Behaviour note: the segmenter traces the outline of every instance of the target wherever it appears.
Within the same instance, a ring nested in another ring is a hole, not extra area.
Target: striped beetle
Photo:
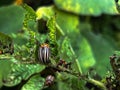
[[[38,50],[38,58],[40,62],[40,63],[44,64],[48,64],[50,61],[49,57],[50,59],[50,49],[48,44],[44,43],[43,45],[42,43]]]

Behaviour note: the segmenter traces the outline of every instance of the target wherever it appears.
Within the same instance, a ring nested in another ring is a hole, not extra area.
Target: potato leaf
[[[13,5],[8,5],[10,6],[2,7],[0,9],[0,24],[1,28],[0,26],[0,32],[7,33],[8,34],[12,33],[16,33],[20,30],[22,29],[22,25],[24,17],[24,15],[25,11],[19,6]]]
[[[20,89],[23,90],[42,90],[44,85],[45,79],[41,77],[39,76],[41,75],[36,75],[32,77],[31,77],[29,81]]]
[[[113,0],[83,0],[85,1],[81,0],[68,0],[70,1],[66,0],[54,0],[55,3],[58,8],[66,11],[74,13],[80,15],[90,15],[97,16],[103,14],[112,14],[110,15],[116,14],[118,13],[116,8],[115,1]]]

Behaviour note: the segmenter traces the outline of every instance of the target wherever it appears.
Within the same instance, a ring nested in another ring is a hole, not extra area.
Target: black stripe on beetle
[[[50,56],[50,49],[48,44],[45,43],[41,45],[38,51],[38,58],[40,62],[40,63],[47,64],[50,62],[50,58],[49,60]]]

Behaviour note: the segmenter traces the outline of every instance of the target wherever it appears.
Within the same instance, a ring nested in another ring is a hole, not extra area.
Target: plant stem
[[[91,78],[87,79],[89,78],[85,78],[86,81],[89,82],[98,87],[102,90],[107,90],[107,89],[104,84],[99,81],[95,80]]]
[[[84,75],[77,73],[73,72],[70,70],[66,68],[59,66],[60,67],[52,66],[51,65],[52,68],[60,72],[65,72],[69,74],[73,75],[78,78],[81,79],[82,79],[94,85],[99,88],[101,89],[99,90],[107,90],[106,86],[101,82],[91,78],[89,78]]]
[[[65,34],[58,24],[56,24],[56,25],[57,30],[62,34],[60,35],[65,36]]]
[[[82,70],[77,58],[76,57],[75,53],[71,45],[70,46],[70,50],[73,55],[74,57],[75,55],[75,61],[77,66],[80,73],[81,74],[82,74]]]

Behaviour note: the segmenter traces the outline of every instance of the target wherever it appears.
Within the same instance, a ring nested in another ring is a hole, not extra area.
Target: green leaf
[[[84,71],[89,68],[94,66],[96,62],[96,60],[95,60],[93,52],[89,43],[85,37],[81,35],[81,37],[79,37],[79,41],[80,39],[79,44],[79,49],[75,52],[80,54],[77,55],[79,56],[78,59],[81,66]]]
[[[79,78],[73,75],[62,72],[61,73],[57,73],[58,89],[59,90],[63,90],[61,89],[68,90],[86,90],[83,88],[84,82],[82,80],[78,79]],[[64,86],[64,87],[63,88],[63,86]]]
[[[0,88],[4,83],[4,78],[6,78],[10,72],[11,67],[13,58],[8,56],[0,55]]]
[[[77,39],[79,35],[79,31],[80,32],[78,27],[79,25],[79,17],[75,15],[68,13],[66,13],[54,8],[54,9],[56,13],[56,21],[57,25],[61,28],[62,32],[64,32],[64,35],[67,35],[67,38],[65,38],[62,44],[62,48],[59,50],[63,50],[60,55],[61,57],[61,58],[65,59],[65,61],[75,62],[74,63],[74,65],[73,66],[75,70],[76,71],[80,73],[82,73],[81,67],[79,62],[78,61],[77,56],[75,51],[74,53],[74,47],[75,49],[74,45],[75,46],[77,42],[76,41],[76,37]],[[74,24],[73,22],[74,20]]]
[[[80,15],[92,15],[96,16],[100,15],[104,13],[105,14],[112,14],[110,15],[116,14],[118,13],[116,9],[115,1],[113,0],[83,0],[85,1],[81,0],[68,0],[70,1],[66,0],[54,0],[55,3],[58,8],[66,11],[74,13]]]
[[[74,61],[72,60],[76,57],[74,56],[73,55],[73,54],[70,49],[71,43],[70,45],[70,41],[67,37],[63,40],[60,50],[60,56],[64,59],[66,60],[64,61],[69,61],[67,62],[72,61]]]
[[[36,75],[32,77],[31,77],[27,83],[23,86],[21,90],[42,90],[44,86],[45,79],[41,77],[39,76],[41,75]]]
[[[28,64],[22,63],[18,61],[14,61],[13,63],[12,61],[12,64],[10,68],[11,68],[10,71],[9,75],[5,78],[3,79],[7,82],[2,83],[6,86],[14,86],[18,84],[23,80],[27,80],[31,75],[36,74],[38,74],[46,67],[39,64]]]
[[[75,33],[75,34],[79,32],[79,26],[78,28],[79,24],[79,17],[76,15],[70,13],[64,12],[55,8],[53,8],[54,12],[56,12],[56,22],[61,29],[61,31],[62,29],[65,34],[66,35],[67,35],[74,38],[74,35],[71,36],[69,33],[73,33],[71,34]],[[74,24],[73,22],[74,20]]]
[[[48,39],[49,37],[49,42],[51,49],[51,56],[53,57],[57,56],[58,52],[58,46],[57,48],[58,44],[57,46],[56,34],[56,30],[55,23],[56,25],[55,16],[54,16],[50,18],[47,23],[47,26],[49,30],[49,35]]]
[[[59,53],[60,51],[60,54],[61,58],[65,60],[67,62],[72,62],[72,65],[73,71],[76,71],[80,73],[81,75],[82,73],[82,72],[80,64],[77,58],[76,57],[75,52],[74,52],[72,47],[70,43],[70,41],[67,37],[63,40]]]
[[[0,10],[0,24],[1,28],[0,26],[0,32],[3,32],[8,34],[11,33],[15,33],[22,29],[22,25],[24,17],[24,12],[25,12],[20,6],[10,5],[11,6],[1,7]]]
[[[0,51],[3,53],[1,54],[10,53],[12,54],[13,52],[13,40],[12,40],[10,36],[9,38],[9,36],[5,34],[0,32]]]
[[[109,70],[107,69],[110,68],[109,61],[109,56],[111,56],[114,52],[115,50],[114,45],[113,45],[108,41],[104,38],[103,39],[102,35],[96,35],[90,31],[85,31],[83,34],[85,38],[86,38],[88,42],[90,47],[91,47],[92,52],[94,56],[93,57],[95,58],[96,62],[95,66],[94,64],[95,70],[100,74],[98,75],[102,75],[100,76],[104,75],[105,72]],[[103,69],[101,69],[101,68],[102,65],[102,68],[105,68]],[[88,62],[89,64],[89,61]]]
[[[23,24],[25,28],[29,29],[28,25],[29,27],[30,25],[29,26],[30,23],[29,23],[32,19],[32,21],[36,21],[36,14],[34,10],[33,11],[32,7],[28,6],[27,4],[23,4],[22,6],[25,10],[26,11],[25,18]],[[34,24],[36,23],[32,23]],[[32,25],[32,24],[31,24],[31,25]]]
[[[66,85],[68,84],[60,81],[58,83],[58,90],[72,90],[71,86],[70,88],[69,85]],[[63,88],[63,86],[64,86],[64,87]]]
[[[28,32],[24,32],[24,34],[20,33],[16,34],[17,33],[12,33],[11,36],[12,40],[13,38],[14,44],[20,45],[20,46],[27,43],[28,41],[29,36]]]
[[[118,2],[116,2],[116,6],[119,13],[120,13],[120,1],[118,0]]]
[[[47,20],[51,18],[51,16],[53,16],[55,14],[53,10],[53,6],[48,6],[50,7],[42,7],[38,8],[36,12],[37,18],[38,19],[39,19],[43,18]]]
[[[37,18],[37,20],[42,19],[46,20],[46,21],[50,19],[52,16],[56,16],[55,13],[56,11],[54,6],[50,6],[48,7],[42,7],[38,8],[36,12]],[[62,27],[58,27],[60,26],[56,23],[55,23],[57,34],[56,32],[57,38],[61,35],[65,35],[61,28]]]

